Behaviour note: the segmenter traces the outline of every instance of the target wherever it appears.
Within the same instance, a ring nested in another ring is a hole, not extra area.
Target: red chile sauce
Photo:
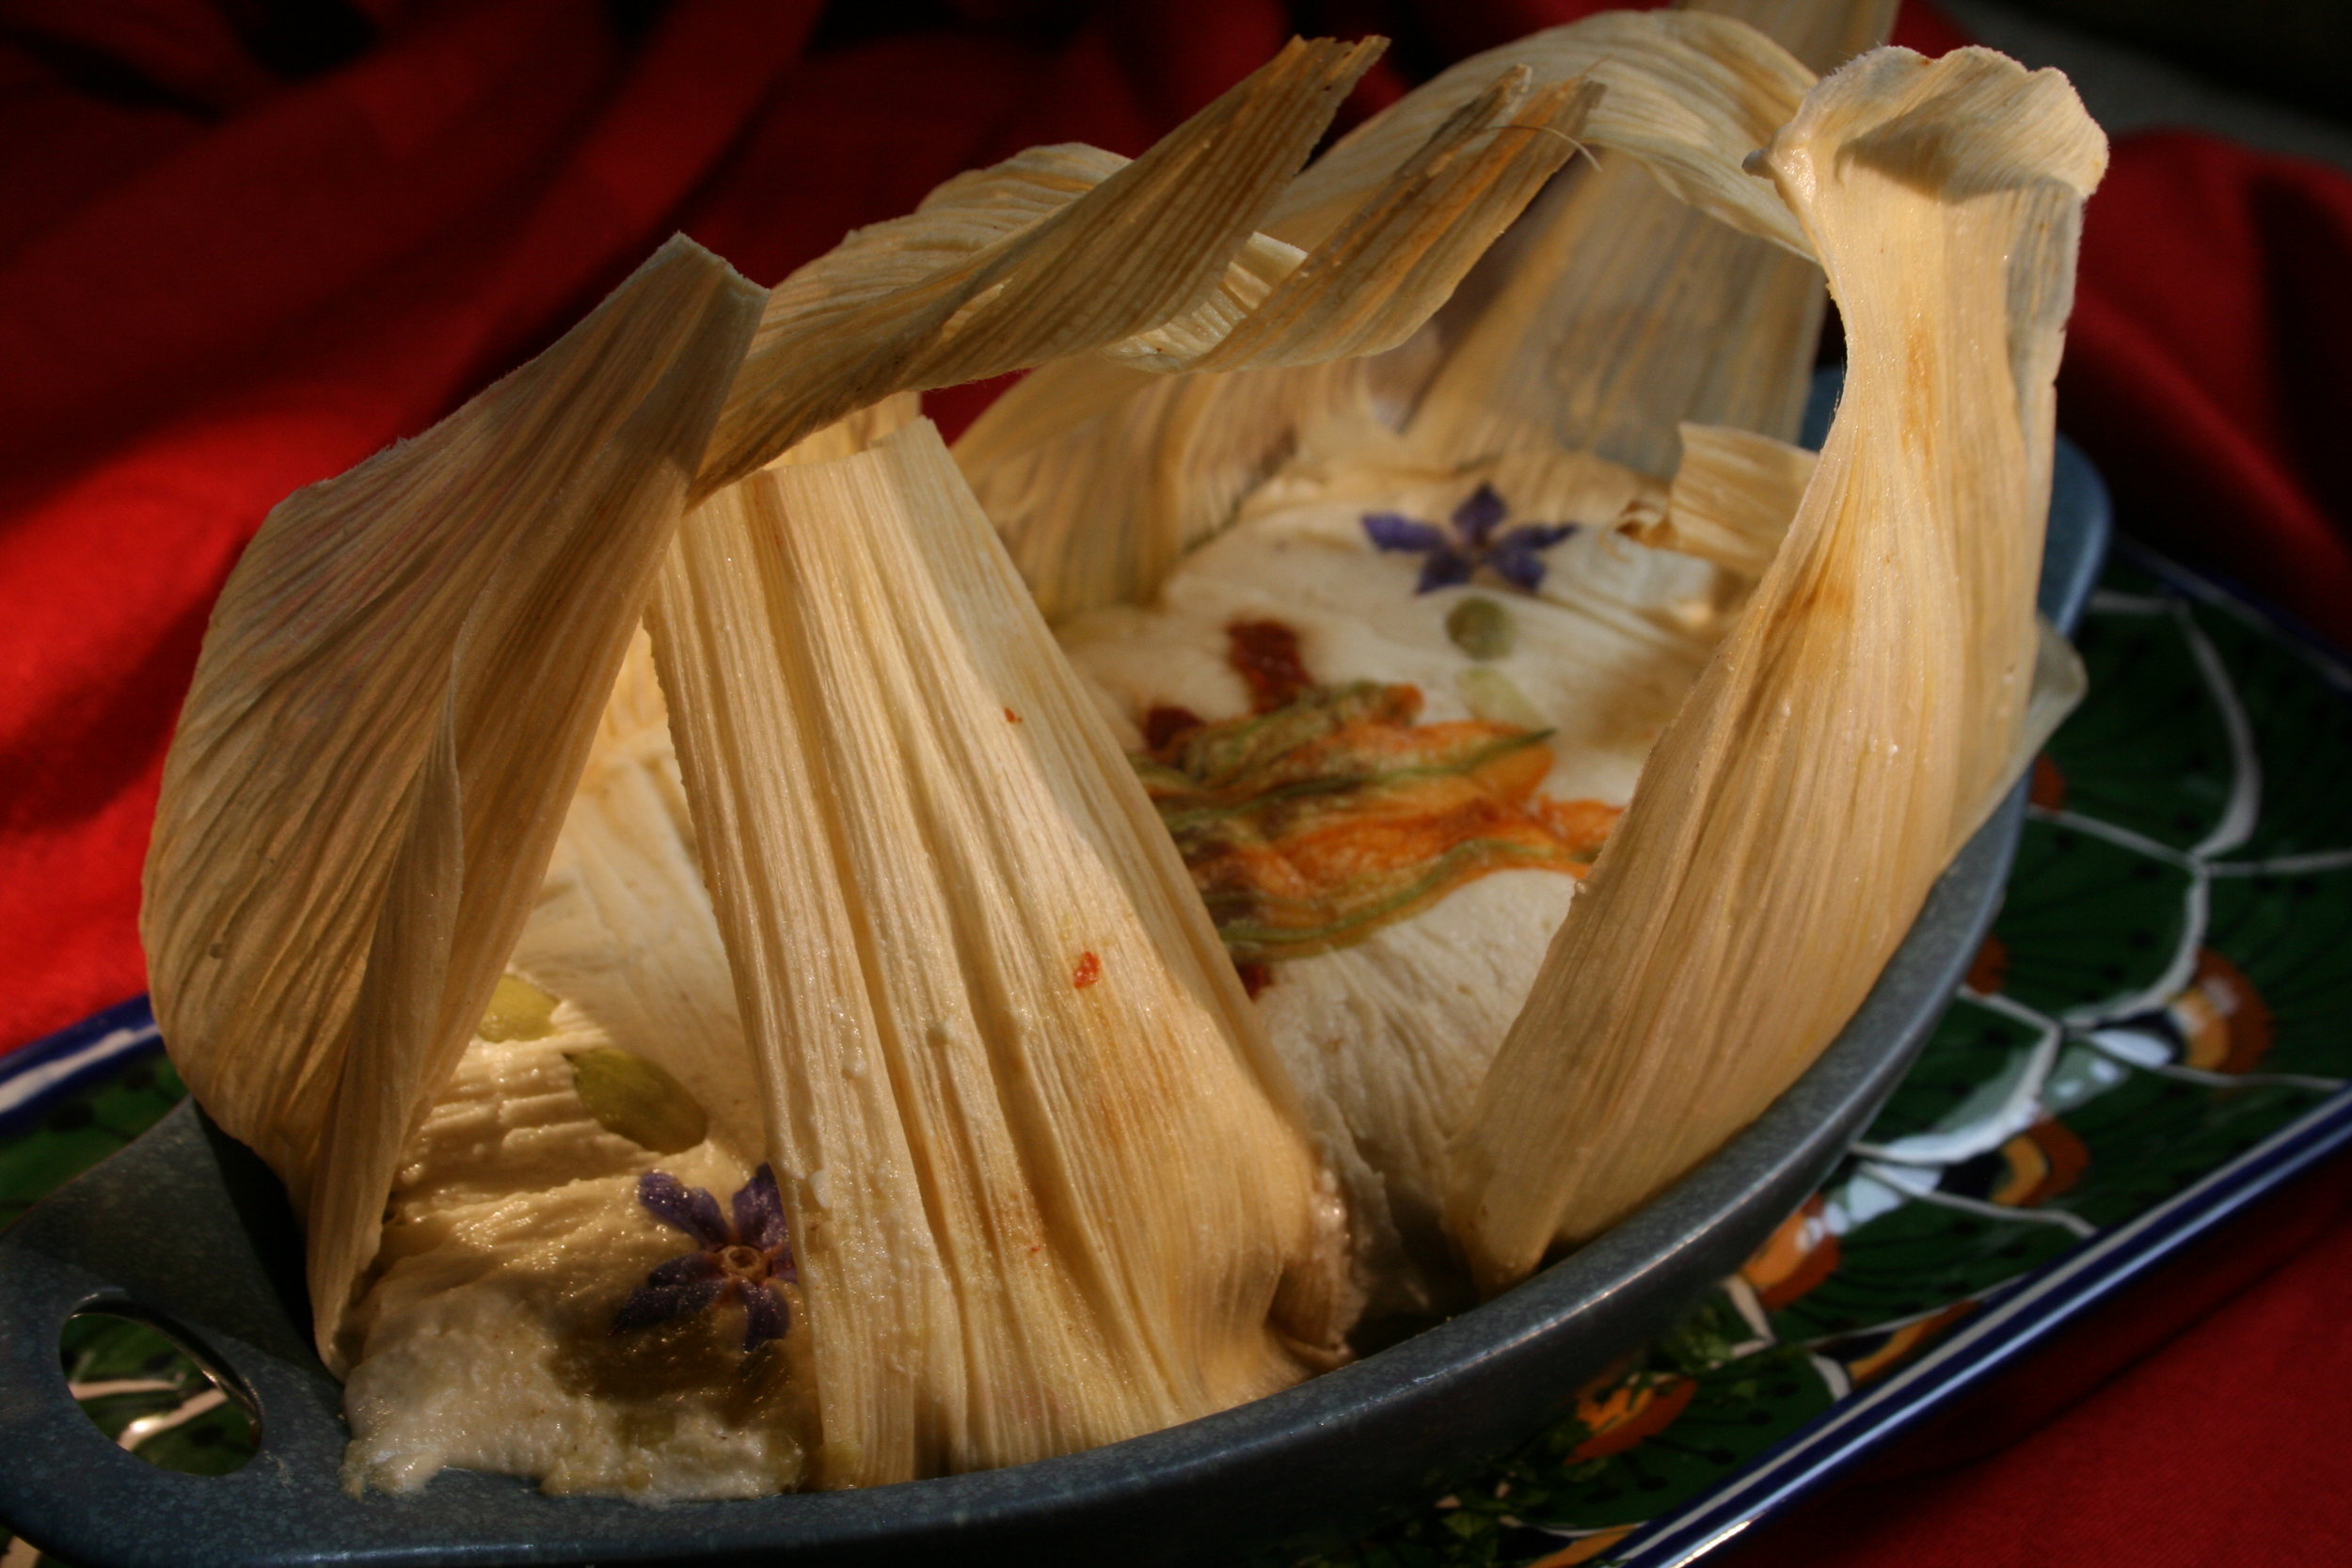
[[[1228,661],[1250,688],[1253,712],[1266,713],[1292,704],[1313,684],[1302,660],[1296,633],[1283,623],[1269,621],[1236,621],[1226,627],[1229,641]]]

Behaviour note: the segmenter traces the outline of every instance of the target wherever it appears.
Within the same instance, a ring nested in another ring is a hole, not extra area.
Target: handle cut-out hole
[[[116,1444],[160,1467],[194,1475],[225,1475],[241,1467],[254,1453],[261,1434],[249,1400],[228,1375],[212,1367],[164,1328],[143,1317],[119,1308],[91,1308],[75,1313],[63,1329],[59,1352],[68,1384],[85,1414]]]

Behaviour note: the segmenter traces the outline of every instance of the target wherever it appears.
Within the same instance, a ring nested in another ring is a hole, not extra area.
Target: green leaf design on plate
[[[0,1227],[9,1223],[40,1197],[129,1143],[165,1115],[186,1092],[168,1059],[156,1054],[146,1056],[55,1104],[34,1130],[0,1142]]]
[[[144,1433],[133,1431],[132,1451],[160,1467],[192,1475],[223,1475],[238,1469],[255,1452],[257,1436],[250,1418],[235,1400],[217,1397],[214,1383],[171,1338],[144,1322],[97,1310],[77,1315],[68,1323],[60,1345],[69,1383],[98,1391],[81,1399],[82,1409],[107,1436],[119,1442],[135,1422],[148,1423]]]
[[[1565,1421],[1505,1463],[1502,1480],[1510,1491],[1492,1503],[1528,1525],[1581,1530],[1633,1524],[1693,1499],[1720,1481],[1722,1476],[1828,1409],[1836,1396],[1808,1353],[1798,1347],[1777,1346],[1700,1372],[1638,1390],[1653,1399],[1679,1400],[1681,1407],[1661,1429],[1623,1451],[1588,1458],[1577,1457],[1595,1439],[1580,1419]]]
[[[2123,1006],[2154,987],[2171,969],[2190,928],[2190,895],[2194,879],[2186,869],[2071,827],[2042,820],[2026,821],[2006,900],[1994,930],[2010,956],[2002,994],[2051,1015]]]
[[[2064,808],[2182,849],[2201,843],[2223,817],[2235,776],[2232,740],[2222,714],[2174,613],[2095,612],[2086,618],[2075,641],[2090,677],[2089,690],[2080,706],[2052,738],[2046,750],[2065,782]]]
[[[2250,835],[2226,853],[2230,861],[2253,861],[2352,848],[2352,814],[2345,810],[2345,782],[2352,779],[2352,706],[2341,680],[2333,681],[2316,658],[2227,607],[2198,605],[2192,614],[2224,664],[2248,721],[2261,763],[2261,813]]]
[[[1703,1496],[1725,1475],[1830,1408],[1837,1396],[1821,1365],[1799,1346],[1756,1346],[1755,1331],[1720,1291],[1670,1330],[1581,1390],[1577,1409],[1467,1484],[1399,1515],[1375,1536],[1306,1559],[1330,1568],[1402,1568],[1406,1564],[1520,1561],[1563,1548],[1581,1536],[1621,1529]],[[1265,1554],[1263,1564],[1297,1562],[1298,1552]]]
[[[2211,884],[2207,944],[2229,958],[2253,986],[2269,1018],[2274,1039],[2257,1070],[2352,1078],[2352,867],[2337,870],[2262,877],[2216,877]]]
[[[1983,1292],[2063,1253],[2080,1239],[2075,1233],[2045,1222],[1965,1212],[1911,1196],[1855,1226],[1838,1240],[1837,1266],[1823,1282],[1770,1315],[1773,1333],[1784,1341],[1832,1340],[1912,1321]],[[1863,1211],[1886,1189],[1861,1163],[1850,1161],[1824,1189],[1833,1203]],[[1945,1178],[1972,1185],[1975,1173],[1963,1165]],[[1980,1159],[1999,1160],[1997,1151]]]
[[[1963,998],[1956,1002],[1935,1027],[1920,1055],[1861,1140],[1880,1148],[1915,1135],[1958,1130],[1979,1124],[2009,1101],[2035,1061],[2043,1033],[2034,1024]]]
[[[2124,1067],[2118,1082],[2058,1116],[2089,1151],[2090,1163],[2075,1185],[2048,1203],[2104,1228],[2123,1222],[2166,1199],[2310,1110],[2321,1097],[2321,1090],[2261,1084],[2215,1087]]]

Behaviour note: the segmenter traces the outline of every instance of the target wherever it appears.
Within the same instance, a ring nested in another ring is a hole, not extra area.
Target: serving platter
[[[1979,953],[2026,810],[2022,788],[1959,856],[1853,1022],[1804,1078],[1724,1149],[1628,1223],[1499,1299],[1285,1393],[1162,1433],[1040,1464],[866,1491],[647,1509],[606,1498],[551,1498],[510,1478],[451,1471],[412,1498],[351,1497],[340,1488],[340,1391],[310,1353],[295,1237],[280,1194],[254,1159],[183,1104],[119,1155],[61,1189],[0,1237],[0,1519],[87,1568],[220,1564],[760,1561],[1035,1560],[1193,1561],[1255,1549],[1292,1559],[1317,1546],[1343,1559],[1390,1551],[1378,1537],[1348,1544],[1351,1528],[1398,1497],[1450,1497],[1436,1528],[1465,1546],[1481,1528],[1534,1532],[1552,1551],[1593,1555],[1626,1538],[1624,1523],[1593,1526],[1470,1505],[1464,1487],[1512,1443],[1587,1419],[1624,1355],[1690,1311],[1719,1312],[1717,1294],[1880,1113]],[[145,1463],[83,1417],[56,1349],[70,1321],[93,1307],[150,1319],[189,1348],[259,1421],[258,1452],[228,1474],[188,1475]],[[2105,494],[2079,453],[2060,449],[2042,607],[2064,625],[2083,605],[2106,536]],[[151,1051],[151,1031],[133,1004],[63,1041],[32,1048],[55,1093],[120,1055]]]

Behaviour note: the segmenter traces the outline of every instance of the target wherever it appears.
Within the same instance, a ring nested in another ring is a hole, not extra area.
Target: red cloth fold
[[[136,881],[162,756],[213,597],[243,542],[281,496],[417,431],[549,340],[677,227],[770,283],[856,225],[899,214],[944,177],[1036,142],[1079,139],[1134,153],[1297,32],[1391,33],[1399,42],[1349,106],[1360,116],[1454,56],[1598,8],[1581,0],[1228,0],[1206,6],[963,0],[955,22],[815,49],[817,1],[681,0],[658,8],[539,0],[378,0],[331,10],[363,47],[337,68],[303,75],[286,8],[219,0],[0,0],[0,1051],[141,990]],[[2352,467],[2339,452],[2352,405],[2352,182],[2327,168],[2185,134],[2125,138],[2087,221],[2078,310],[2061,384],[2061,422],[2104,467],[2133,532],[2252,586],[2341,642],[2352,643]],[[1854,1561],[1931,1561],[1899,1512]],[[2081,1510],[2046,1526],[2078,1546],[1988,1560],[2098,1561]],[[1959,39],[1933,12],[1907,8],[1898,40],[1936,53]],[[2289,1266],[2328,1287],[2352,1270],[2339,1239]],[[1940,1530],[2022,1481],[1997,1478],[1931,1515]],[[2224,1353],[2214,1370],[2251,1376],[2268,1364]],[[611,17],[651,11],[642,34],[617,31]]]
[[[2128,529],[2144,542],[2246,582],[2344,647],[2352,647],[2352,468],[2344,437],[2352,408],[2352,179],[2324,166],[2185,132],[2124,137],[2087,214],[2077,300],[2060,386],[2060,422],[2101,466]]]

